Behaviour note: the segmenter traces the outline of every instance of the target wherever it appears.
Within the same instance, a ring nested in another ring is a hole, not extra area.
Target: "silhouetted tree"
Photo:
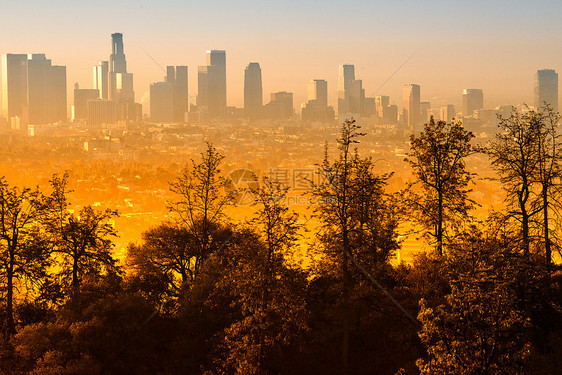
[[[349,326],[350,320],[348,308],[351,283],[348,260],[348,254],[352,253],[351,242],[351,235],[358,225],[357,221],[352,219],[355,195],[359,193],[353,189],[354,170],[356,165],[352,146],[358,142],[357,138],[365,135],[359,132],[359,127],[353,118],[345,121],[342,125],[339,138],[337,139],[339,155],[333,162],[329,160],[327,146],[320,172],[321,183],[314,187],[313,193],[319,198],[321,203],[315,212],[323,224],[323,231],[320,236],[326,250],[339,258],[338,266],[342,285],[343,324],[342,359],[342,373],[347,373],[349,350]]]
[[[469,189],[467,187],[471,179],[471,174],[466,170],[465,158],[473,152],[470,142],[473,137],[472,133],[465,130],[460,122],[449,124],[443,121],[434,122],[433,116],[419,136],[413,134],[409,137],[411,150],[407,160],[413,168],[416,181],[421,186],[422,194],[415,194],[410,203],[417,214],[418,220],[429,232],[435,239],[437,253],[442,256],[443,241],[446,236],[446,229],[454,223],[466,218],[474,202],[468,198]]]
[[[446,267],[450,277],[451,293],[446,296],[446,303],[430,309],[422,298],[419,318],[423,325],[419,336],[427,347],[428,360],[419,360],[418,364],[422,374],[524,374],[524,366],[529,356],[530,342],[529,330],[530,323],[521,300],[519,291],[523,288],[530,290],[539,283],[541,277],[539,268],[533,266],[525,256],[521,254],[517,236],[510,231],[503,230],[502,226],[491,220],[486,223],[487,230],[483,232],[476,226],[470,228],[470,232],[461,236],[456,243],[450,246]]]
[[[509,214],[515,216],[521,223],[522,251],[528,256],[530,249],[530,233],[531,219],[537,214],[542,211],[542,207],[533,207],[533,187],[536,182],[539,166],[538,146],[543,122],[542,116],[535,112],[521,113],[515,110],[509,118],[501,118],[499,123],[500,131],[496,136],[496,140],[489,144],[486,150],[492,161],[492,165],[500,175],[500,179],[507,193],[507,202],[510,208]]]
[[[9,336],[15,333],[14,310],[14,292],[16,288],[15,281],[37,281],[45,276],[45,271],[48,261],[48,252],[46,246],[42,243],[39,225],[42,218],[45,214],[44,198],[37,188],[33,190],[28,188],[10,187],[4,179],[0,179],[0,280],[1,290],[5,293],[2,299],[2,304],[5,311],[4,333]]]
[[[69,212],[68,207],[67,173],[61,177],[55,174],[51,180],[52,193],[47,200],[48,204],[49,214],[46,224],[47,231],[51,237],[53,253],[60,256],[59,261],[62,268],[61,275],[66,278],[70,278],[70,286],[73,291],[77,291],[80,285],[81,279],[84,275],[91,274],[113,273],[118,271],[117,263],[112,254],[113,244],[111,238],[117,236],[110,220],[118,215],[117,211],[109,209],[98,211],[89,206],[84,207],[77,214]]]
[[[132,270],[136,275],[151,274],[163,277],[167,282],[169,290],[178,292],[183,284],[193,281],[194,275],[193,266],[196,253],[188,231],[175,223],[169,222],[164,222],[158,226],[150,229],[142,234],[143,239],[143,243],[139,245],[129,244],[127,254],[127,260]]]
[[[369,158],[362,159],[356,154],[354,158],[354,168],[352,182],[354,194],[351,210],[351,219],[358,223],[352,234],[352,247],[358,260],[367,268],[373,270],[379,266],[386,263],[392,258],[399,247],[398,234],[398,228],[403,212],[395,196],[387,194],[385,190],[388,180],[393,174],[379,175],[375,173],[373,161]]]
[[[550,264],[552,260],[552,243],[551,232],[553,228],[552,218],[550,216],[551,212],[558,213],[560,192],[560,180],[562,177],[562,150],[557,129],[560,121],[560,114],[554,112],[550,105],[546,104],[543,110],[533,114],[541,119],[537,128],[538,134],[536,147],[537,157],[537,163],[536,180],[540,188],[539,196],[533,207],[541,207],[542,211],[542,234],[545,250],[545,259],[547,264]]]
[[[215,235],[224,219],[223,209],[228,202],[227,197],[223,194],[224,180],[220,173],[220,164],[224,157],[218,153],[211,144],[207,144],[207,150],[202,156],[201,162],[197,163],[192,159],[191,165],[186,165],[179,175],[176,181],[170,182],[170,190],[178,195],[178,199],[168,204],[169,210],[177,214],[180,223],[188,232],[192,248],[195,255],[192,269],[194,278],[198,273],[203,261],[218,247],[222,244],[224,239],[215,237]]]
[[[228,250],[230,266],[226,275],[225,282],[242,314],[241,318],[227,328],[224,344],[227,352],[225,363],[229,373],[248,374],[264,374],[275,368],[273,357],[284,347],[291,343],[306,327],[306,307],[304,296],[306,285],[306,274],[296,267],[290,266],[285,258],[296,248],[298,224],[298,216],[282,204],[286,193],[277,184],[266,179],[262,188],[255,192],[256,202],[259,208],[254,219],[250,223],[251,227],[236,234],[233,244]]]

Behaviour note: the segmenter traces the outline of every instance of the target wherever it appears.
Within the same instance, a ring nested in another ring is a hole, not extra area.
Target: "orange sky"
[[[227,53],[228,105],[242,106],[244,66],[251,61],[258,61],[262,67],[265,102],[273,91],[289,91],[294,93],[296,108],[305,100],[307,80],[328,79],[329,103],[335,105],[338,65],[344,63],[356,64],[356,78],[361,79],[369,97],[409,55],[416,54],[377,94],[391,95],[391,102],[401,105],[403,83],[417,83],[421,85],[422,100],[430,100],[433,105],[452,104],[460,106],[462,88],[483,88],[486,108],[506,104],[532,103],[534,71],[543,68],[562,70],[562,52],[558,47],[562,42],[562,23],[558,21],[562,10],[560,2],[541,0],[529,6],[528,2],[498,0],[492,4],[477,0],[471,2],[432,0],[423,3],[407,0],[392,2],[354,0],[346,3],[300,1],[271,2],[243,1],[238,2],[214,1],[199,3],[173,0],[113,2],[102,0],[70,6],[62,0],[54,0],[47,3],[36,0],[24,0],[5,6],[0,15],[0,53],[21,53],[44,52],[55,64],[66,65],[69,90],[76,81],[83,88],[91,88],[91,67],[99,60],[107,60],[110,50],[110,33],[123,32],[129,70],[135,74],[135,89],[137,101],[147,94],[150,83],[161,80],[164,72],[146,55],[150,55],[161,65],[189,65],[190,94],[196,94],[196,68],[205,63],[205,49],[225,49]]]

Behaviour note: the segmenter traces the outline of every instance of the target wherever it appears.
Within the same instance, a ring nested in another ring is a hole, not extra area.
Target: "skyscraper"
[[[259,118],[263,103],[262,75],[260,66],[258,62],[253,62],[246,65],[244,77],[244,109],[245,115],[251,119]]]
[[[47,119],[47,122],[67,121],[67,91],[66,70],[66,66],[51,66],[51,81],[50,85],[51,97],[49,101],[51,108],[50,115],[51,117]]]
[[[417,127],[420,121],[420,86],[416,84],[406,84],[403,89],[403,98],[404,114],[407,121],[408,129],[412,132],[416,131],[416,127]]]
[[[87,120],[88,116],[88,101],[95,100],[99,98],[99,89],[80,89],[77,82],[74,89],[74,102],[72,114],[72,121]]]
[[[108,94],[108,87],[109,61],[100,61],[97,65],[93,67],[93,88],[99,90],[99,98],[108,99],[109,95]]]
[[[109,99],[130,103],[134,102],[133,77],[133,73],[127,73],[126,59],[125,57],[123,43],[123,35],[120,33],[115,33],[111,35],[112,43],[112,47],[109,62],[109,69],[108,92]]]
[[[158,82],[150,85],[150,117],[152,122],[162,123],[163,122],[175,122],[174,103],[174,83],[170,82]]]
[[[327,107],[327,81],[325,80],[316,79],[309,81],[307,89],[307,100],[316,102],[318,106]]]
[[[283,91],[281,92],[271,93],[270,98],[270,102],[265,106],[264,111],[267,117],[273,119],[287,119],[292,117],[294,112],[293,105],[293,93]]]
[[[483,103],[483,93],[482,89],[464,89],[462,94],[463,98],[463,116],[472,116],[475,110],[479,110],[484,108]]]
[[[173,121],[178,122],[185,122],[185,113],[189,111],[188,78],[188,66],[167,66],[167,71],[166,82],[170,83],[174,86],[173,103]]]
[[[198,85],[197,104],[205,110],[208,110],[208,78],[209,66],[198,66]]]
[[[362,112],[363,112],[363,103],[365,100],[365,91],[362,86],[362,80],[355,79],[355,80],[350,81],[346,93],[347,98],[346,99],[348,103],[347,107],[350,113],[356,114]]]
[[[308,82],[307,91],[307,102],[301,106],[301,117],[303,122],[314,122],[328,124],[334,122],[335,114],[333,107],[328,107],[327,96],[327,80],[315,79]]]
[[[388,96],[376,96],[375,99],[375,104],[377,115],[379,118],[383,118],[384,113],[383,112],[385,107],[389,105],[390,103],[390,97]]]
[[[126,60],[124,52],[123,37],[122,33],[112,33],[111,36],[111,53],[109,62],[110,64],[110,71],[118,73],[127,73]]]
[[[345,99],[345,94],[349,87],[351,81],[355,80],[355,72],[354,65],[346,64],[339,66],[338,75],[338,98]]]
[[[207,50],[207,65],[209,68],[207,71],[207,94],[208,98],[207,102],[208,110],[211,115],[224,115],[226,111],[227,100],[226,89],[226,54],[224,50]]]
[[[350,91],[350,87],[352,83],[355,79],[355,72],[354,65],[346,64],[339,66],[338,75],[338,115],[340,115],[351,112],[349,100]]]
[[[66,108],[67,103],[66,84],[66,66],[51,66],[51,61],[43,54],[16,55],[8,54],[2,57],[3,105],[3,114],[7,121],[11,122],[12,118],[18,117],[23,124],[43,124],[67,120]]]
[[[545,103],[549,104],[552,109],[556,112],[558,111],[558,74],[553,69],[544,69],[542,70],[538,70],[535,76],[535,107],[537,108],[544,107]]]
[[[424,123],[429,122],[430,119],[432,115],[431,108],[431,103],[427,101],[424,101],[420,102],[420,119],[419,117],[420,124]]]
[[[24,118],[25,114],[24,112],[27,105],[27,54],[4,54],[2,57],[2,106],[3,116],[9,123],[12,117]]]
[[[449,123],[451,123],[453,119],[456,115],[455,110],[453,105],[448,104],[446,105],[442,105],[440,108],[440,120]]]

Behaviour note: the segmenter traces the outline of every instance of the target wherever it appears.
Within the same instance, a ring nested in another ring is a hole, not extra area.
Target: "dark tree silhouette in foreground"
[[[102,211],[96,210],[90,206],[83,207],[78,213],[73,213],[68,210],[69,203],[67,196],[67,174],[61,176],[54,175],[51,181],[52,193],[48,200],[49,216],[45,222],[53,247],[53,253],[60,255],[61,274],[66,279],[70,278],[70,286],[73,293],[77,292],[80,286],[82,278],[86,275],[99,275],[103,273],[113,273],[118,272],[117,262],[113,257],[112,252],[114,245],[111,239],[116,236],[116,232],[111,223],[112,219],[118,215],[117,211],[109,209]]]
[[[45,277],[49,254],[40,237],[39,222],[45,214],[44,198],[38,189],[11,187],[4,179],[0,179],[0,283],[2,295],[2,306],[5,313],[4,334],[9,337],[15,333],[14,310],[14,293],[17,287],[16,282],[21,281],[38,281]]]
[[[407,160],[413,168],[416,181],[420,186],[423,193],[414,195],[409,201],[411,206],[417,214],[417,219],[435,240],[435,247],[438,254],[442,256],[444,241],[448,227],[466,218],[474,203],[467,197],[470,191],[467,187],[471,180],[471,175],[466,168],[465,159],[474,152],[470,144],[473,134],[465,130],[460,122],[449,124],[443,121],[434,122],[433,116],[429,123],[425,124],[424,129],[419,136],[413,134],[409,137],[411,150]]]
[[[228,201],[228,197],[223,194],[224,179],[221,175],[220,165],[224,157],[220,154],[216,150],[211,144],[207,144],[207,149],[202,155],[202,160],[198,163],[193,160],[183,168],[177,179],[170,183],[170,190],[177,195],[177,200],[168,203],[169,210],[176,214],[180,225],[187,230],[190,238],[190,245],[195,255],[192,268],[193,277],[197,276],[204,260],[215,250],[220,247],[224,239],[219,235],[224,218],[224,208]]]

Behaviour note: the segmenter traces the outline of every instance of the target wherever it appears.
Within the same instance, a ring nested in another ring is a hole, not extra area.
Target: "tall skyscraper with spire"
[[[134,102],[133,77],[133,73],[127,73],[127,69],[126,58],[124,53],[123,36],[121,33],[115,33],[111,35],[111,53],[109,61],[109,76],[108,87],[109,99],[130,103]]]
[[[262,109],[263,103],[262,75],[259,63],[255,62],[250,62],[245,69],[244,80],[244,110],[245,116],[251,119],[255,119],[259,117]]]
[[[553,69],[543,69],[537,71],[535,75],[535,108],[545,107],[545,103],[549,104],[552,109],[557,112],[559,107],[558,98],[558,74]]]
[[[142,106],[134,101],[133,78],[133,73],[128,73],[126,59],[124,51],[123,34],[114,32],[111,36],[111,53],[108,61],[101,61],[93,68],[93,86],[99,93],[99,99],[94,101],[92,100],[88,102],[87,110],[88,114],[88,122],[91,126],[106,123],[124,121],[140,121],[142,117]]]

